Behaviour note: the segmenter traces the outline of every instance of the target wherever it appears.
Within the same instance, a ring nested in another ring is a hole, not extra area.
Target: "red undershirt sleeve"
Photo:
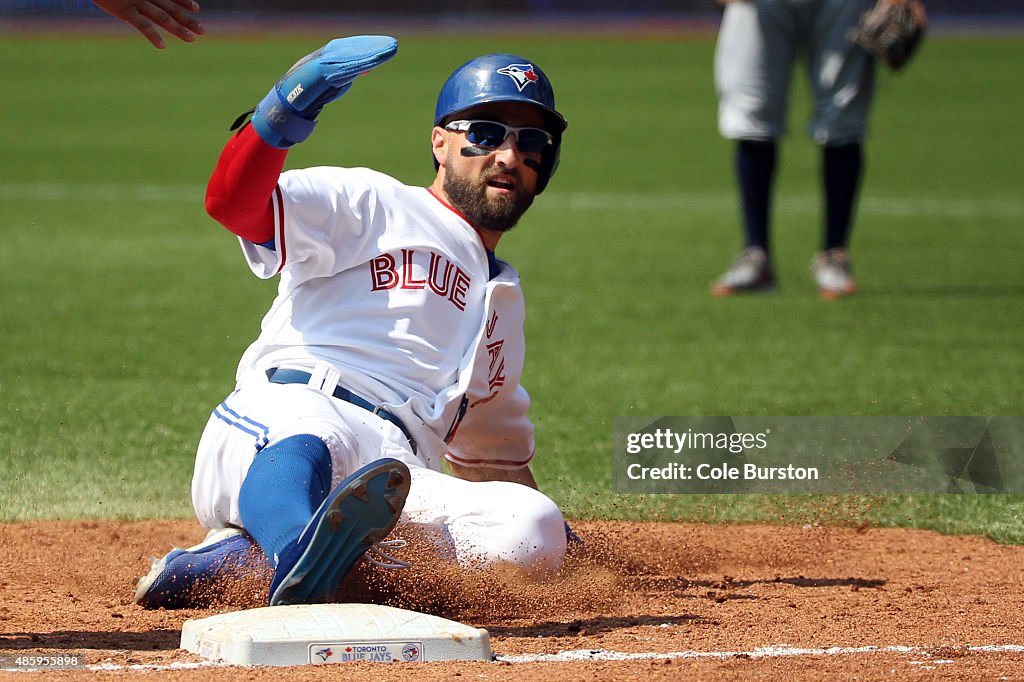
[[[263,244],[274,239],[275,227],[272,197],[285,162],[288,150],[274,148],[264,142],[250,125],[246,125],[228,141],[221,154],[208,184],[205,203],[207,213],[234,234],[256,244]]]

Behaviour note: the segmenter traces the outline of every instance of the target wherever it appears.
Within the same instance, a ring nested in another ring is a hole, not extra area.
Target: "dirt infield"
[[[1024,679],[1024,633],[1024,547],[1006,547],[978,538],[948,537],[921,531],[811,527],[725,526],[577,522],[587,548],[570,556],[565,573],[542,585],[525,585],[514,576],[492,572],[469,575],[422,565],[403,573],[362,570],[342,597],[350,601],[370,599],[433,613],[489,629],[498,659],[495,663],[404,664],[351,663],[334,666],[246,670],[245,679],[311,679],[438,680],[458,677],[495,680],[818,679],[831,675],[841,679]],[[267,588],[261,579],[220,598],[216,607],[178,611],[145,611],[131,603],[132,578],[146,571],[150,555],[197,542],[203,535],[193,522],[169,521],[140,523],[46,522],[0,525],[0,661],[19,655],[79,655],[87,669],[43,672],[48,679],[222,680],[227,672],[177,648],[184,620],[261,604]],[[20,672],[0,672],[0,679],[33,679]]]

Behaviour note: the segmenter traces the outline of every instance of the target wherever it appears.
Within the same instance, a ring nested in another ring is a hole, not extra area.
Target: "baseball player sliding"
[[[440,90],[430,140],[436,176],[430,187],[413,187],[366,168],[319,167],[282,172],[289,148],[310,136],[321,108],[348,92],[355,79],[394,57],[398,42],[382,35],[336,39],[301,60],[279,80],[224,149],[209,183],[206,204],[209,214],[238,236],[243,254],[256,277],[279,277],[279,294],[262,322],[262,333],[240,358],[236,390],[214,409],[199,444],[192,487],[196,516],[211,533],[198,546],[170,551],[137,584],[136,601],[147,608],[192,606],[197,586],[245,563],[255,542],[273,571],[270,605],[329,600],[354,564],[402,522],[422,527],[441,555],[468,567],[507,562],[535,575],[559,568],[565,554],[567,525],[555,503],[537,490],[529,465],[535,451],[527,392],[519,385],[524,359],[524,304],[517,271],[494,255],[497,246],[555,174],[566,121],[556,109],[551,83],[539,67],[521,56],[498,54],[475,58],[454,71]],[[382,134],[367,120],[364,134]],[[440,472],[444,459],[455,476]]]

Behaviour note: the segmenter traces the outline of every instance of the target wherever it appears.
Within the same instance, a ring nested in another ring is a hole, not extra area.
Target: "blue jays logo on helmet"
[[[558,164],[562,134],[567,126],[565,118],[556,110],[553,88],[545,73],[529,60],[515,54],[492,54],[475,58],[460,66],[445,82],[439,94],[435,111],[434,124],[441,125],[452,120],[461,113],[479,105],[507,102],[519,102],[541,109],[545,122],[544,127],[553,135],[554,142],[544,154],[538,181],[538,194],[543,190]]]
[[[520,92],[522,92],[526,86],[539,80],[539,77],[531,64],[511,64],[503,68],[497,69],[497,73],[505,75],[509,77],[514,81]]]

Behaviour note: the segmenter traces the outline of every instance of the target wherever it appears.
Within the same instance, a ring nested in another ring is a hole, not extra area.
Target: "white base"
[[[185,621],[182,629],[181,648],[212,661],[251,666],[259,665],[284,666],[359,661],[408,662],[458,660],[493,661],[488,632],[453,621],[413,611],[371,604],[319,604],[264,607]]]

